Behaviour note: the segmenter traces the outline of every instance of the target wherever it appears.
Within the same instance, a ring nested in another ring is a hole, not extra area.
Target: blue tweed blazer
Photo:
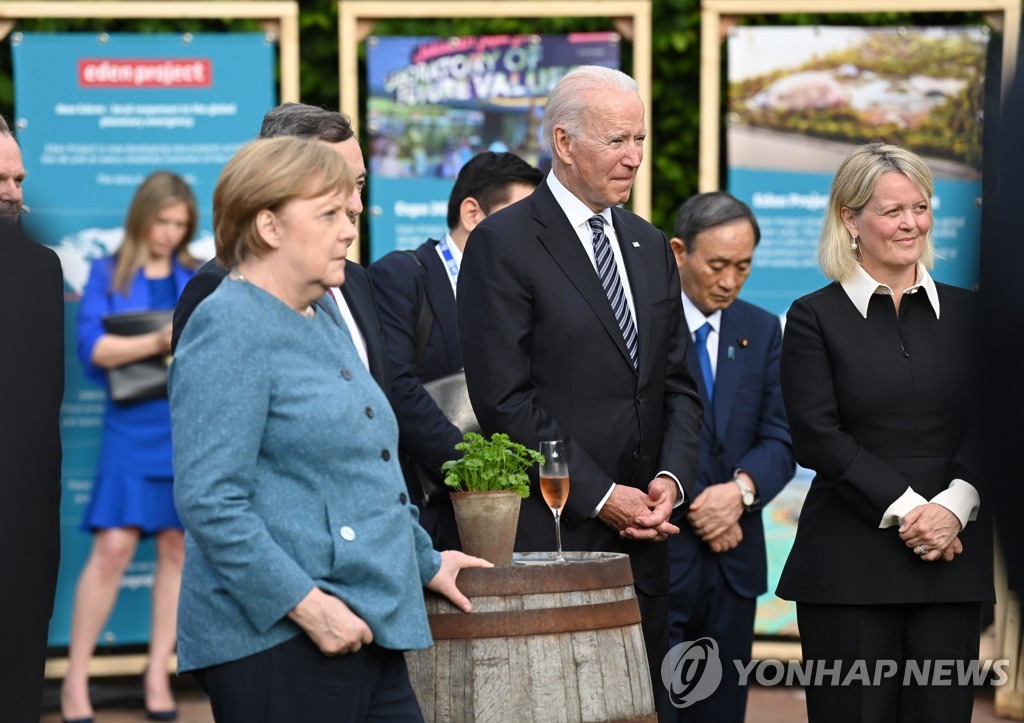
[[[179,605],[178,640],[179,670],[183,672],[234,660],[265,650],[303,632],[285,616],[316,586],[341,599],[369,625],[379,646],[398,650],[430,647],[432,643],[421,590],[441,565],[407,495],[397,455],[398,426],[385,396],[360,361],[335,304],[318,303],[315,319],[307,319],[256,286],[228,279],[197,308],[180,341],[169,377],[174,449],[176,507],[186,529],[186,556]]]

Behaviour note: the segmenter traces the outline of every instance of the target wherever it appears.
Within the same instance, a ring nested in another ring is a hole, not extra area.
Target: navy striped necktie
[[[604,218],[595,214],[588,222],[592,232],[592,239],[597,271],[602,285],[608,298],[627,347],[634,369],[638,369],[638,344],[636,328],[624,292],[608,238],[604,230]]]

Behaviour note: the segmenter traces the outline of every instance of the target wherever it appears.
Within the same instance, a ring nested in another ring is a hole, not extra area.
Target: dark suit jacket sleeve
[[[453,448],[462,438],[461,433],[443,414],[423,387],[415,361],[416,326],[421,304],[427,303],[419,266],[407,253],[398,252],[387,255],[368,268],[378,312],[384,329],[391,373],[392,403],[399,424],[401,445],[419,462],[430,469],[439,469],[444,462],[460,455]]]
[[[898,496],[910,485],[893,467],[859,445],[857,441],[843,430],[835,394],[830,355],[839,351],[827,349],[821,327],[825,320],[820,319],[808,303],[798,299],[788,312],[781,361],[781,379],[786,410],[797,458],[801,464],[816,471],[821,484],[834,486],[836,492],[871,525],[877,527],[885,511],[895,500],[892,490],[899,490]]]
[[[684,492],[684,505],[676,509],[685,509],[694,498],[696,474],[699,458],[700,430],[703,417],[703,406],[694,380],[686,364],[686,356],[690,338],[681,303],[681,291],[677,268],[670,246],[664,235],[659,232],[666,255],[666,266],[668,277],[669,298],[673,303],[673,325],[669,346],[664,394],[665,419],[659,471],[664,470],[673,473],[682,485]]]
[[[216,289],[229,271],[217,263],[216,259],[212,259],[203,265],[186,285],[180,296],[175,308],[172,321],[172,355],[176,349],[179,340],[189,319],[197,306]]]
[[[795,471],[795,460],[782,396],[779,367],[782,345],[782,331],[777,319],[772,318],[767,351],[764,361],[764,382],[758,411],[759,416],[756,440],[749,450],[740,457],[736,466],[746,471],[756,481],[758,496],[762,505],[768,504],[792,478]]]
[[[60,412],[64,391],[65,338],[64,287],[60,262],[53,250],[26,238],[17,226],[0,223],[0,337],[4,346],[0,356],[0,477],[3,483],[4,503],[0,507],[0,537],[5,551],[0,557],[0,570],[12,589],[0,609],[0,616],[9,625],[24,627],[41,619],[43,631],[37,642],[45,645],[45,623],[52,611],[59,559],[61,472]],[[0,662],[17,658],[17,644],[8,656],[0,652]]]

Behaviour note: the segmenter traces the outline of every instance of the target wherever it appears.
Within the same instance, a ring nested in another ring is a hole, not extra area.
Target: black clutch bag
[[[423,384],[424,388],[451,423],[463,433],[481,431],[470,401],[464,371],[460,371]],[[411,458],[409,462],[414,474],[418,479],[424,507],[442,496],[447,496],[449,489],[444,485],[443,476],[439,471],[429,470]]]
[[[167,397],[167,375],[171,355],[156,355],[151,357],[108,370],[108,382],[111,399],[116,402],[127,402]],[[103,317],[102,322],[106,333],[121,336],[134,336],[153,332],[162,328],[172,320],[173,310],[130,312],[110,315]]]

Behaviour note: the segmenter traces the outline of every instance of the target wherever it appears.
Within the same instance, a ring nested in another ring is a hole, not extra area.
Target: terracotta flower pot
[[[484,558],[498,567],[512,566],[513,551],[522,497],[516,491],[489,491],[485,492],[452,492],[451,496],[463,551],[468,554]]]

